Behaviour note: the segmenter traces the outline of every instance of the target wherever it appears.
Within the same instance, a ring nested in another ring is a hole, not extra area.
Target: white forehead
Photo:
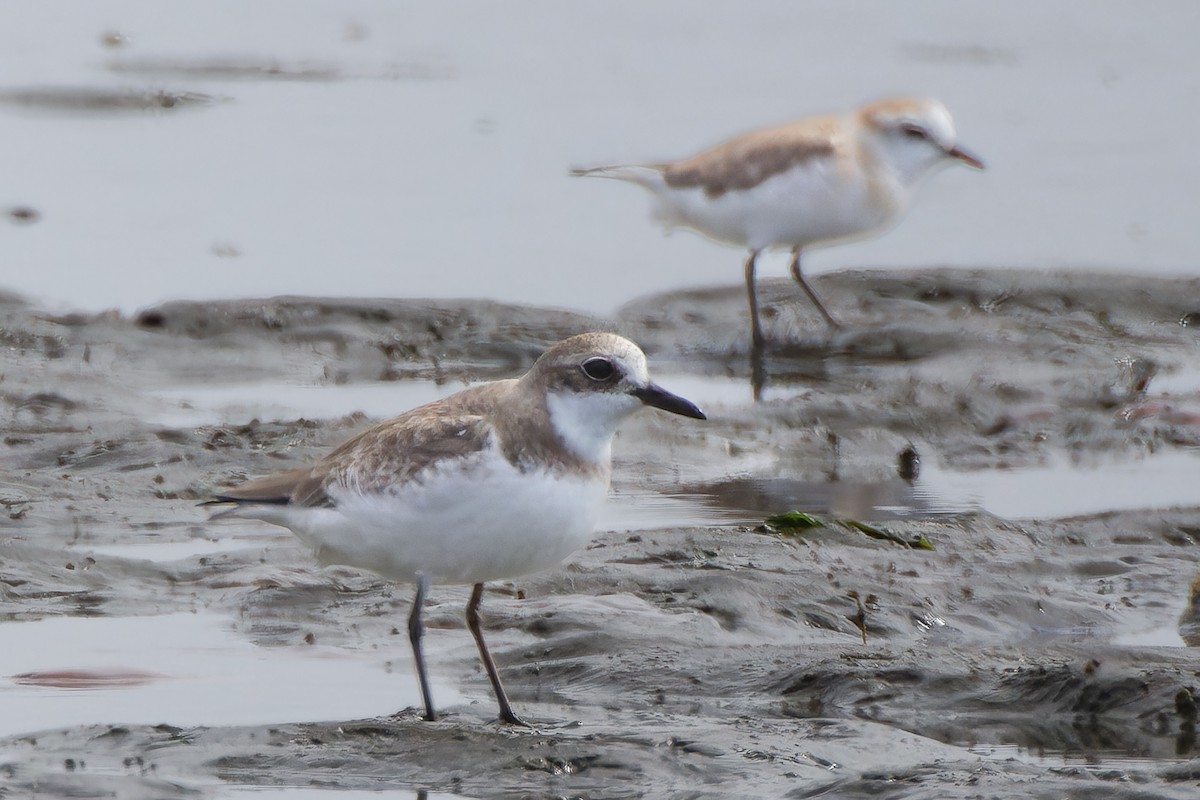
[[[952,117],[944,105],[936,101],[927,101],[920,106],[918,118],[913,120],[924,127],[936,141],[942,144],[951,145],[955,142],[956,134]]]
[[[607,355],[619,365],[621,371],[632,379],[634,383],[643,384],[649,381],[649,377],[647,361],[643,352],[633,343],[618,337],[612,337],[618,340],[619,345],[615,344]]]
[[[940,102],[931,98],[907,98],[880,102],[867,107],[867,119],[881,128],[894,129],[906,124],[912,124],[922,127],[939,145],[952,146],[957,138],[953,120],[947,108]]]

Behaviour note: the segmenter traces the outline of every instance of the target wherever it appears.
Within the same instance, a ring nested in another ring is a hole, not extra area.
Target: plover
[[[919,179],[938,166],[956,160],[981,170],[984,162],[958,145],[952,117],[942,103],[932,99],[897,98],[878,101],[849,114],[815,117],[742,135],[690,158],[670,163],[600,167],[572,170],[573,175],[611,178],[635,183],[651,191],[657,200],[655,215],[667,228],[686,227],[720,242],[735,244],[750,249],[744,268],[755,348],[763,344],[755,284],[756,259],[763,249],[784,246],[792,248],[791,273],[832,328],[840,326],[801,273],[801,254],[805,248],[879,234],[897,221]]]
[[[479,627],[479,609],[485,581],[509,579],[554,566],[588,542],[609,487],[612,439],[622,420],[645,405],[696,419],[706,419],[700,407],[650,382],[644,353],[629,340],[608,333],[587,333],[564,340],[546,351],[523,377],[474,386],[381,423],[346,441],[315,465],[253,480],[219,493],[205,505],[234,504],[213,516],[256,519],[291,529],[324,563],[351,565],[416,587],[408,628],[427,720],[436,718],[422,651],[422,607],[429,585],[436,583],[473,585],[465,616],[495,694],[501,720],[519,725]]]

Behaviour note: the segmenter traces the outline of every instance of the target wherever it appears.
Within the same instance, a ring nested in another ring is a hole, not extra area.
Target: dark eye
[[[902,124],[901,129],[906,137],[914,139],[923,139],[928,138],[927,132],[919,126],[912,124]]]
[[[606,358],[597,356],[590,358],[581,364],[581,368],[586,376],[595,381],[603,381],[612,377],[615,373],[615,368],[611,361]]]

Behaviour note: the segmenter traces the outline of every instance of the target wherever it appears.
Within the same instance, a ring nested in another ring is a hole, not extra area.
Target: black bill
[[[703,420],[707,418],[704,412],[692,402],[672,393],[653,383],[649,383],[644,387],[635,390],[631,393],[646,405],[691,418]]]

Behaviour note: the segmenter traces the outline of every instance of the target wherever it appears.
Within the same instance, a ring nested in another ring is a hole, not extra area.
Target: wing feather
[[[663,167],[663,174],[667,185],[673,188],[702,188],[707,196],[714,199],[732,191],[751,189],[773,176],[812,159],[836,154],[839,142],[833,136],[836,126],[831,118],[819,118],[743,135],[698,155]]]
[[[452,463],[481,453],[494,443],[493,428],[478,411],[490,393],[510,388],[507,382],[498,382],[466,390],[448,398],[418,408],[372,427],[341,444],[315,465],[254,479],[222,491],[204,505],[234,504],[241,505],[289,505],[309,507],[329,507],[335,504],[330,492],[337,487],[352,487],[360,493],[378,493],[414,478],[437,463]]]

